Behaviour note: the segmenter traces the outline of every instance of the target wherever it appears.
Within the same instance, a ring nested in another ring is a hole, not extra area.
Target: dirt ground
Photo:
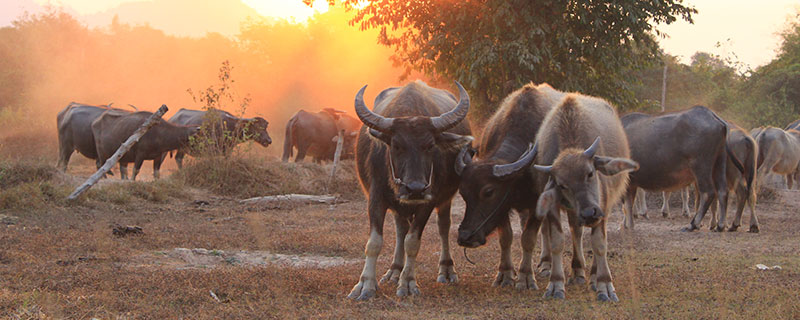
[[[131,204],[101,204],[55,207],[33,210],[0,212],[9,218],[0,219],[0,316],[5,318],[136,319],[339,318],[589,318],[612,319],[635,318],[690,318],[694,319],[747,318],[800,318],[800,191],[778,190],[773,198],[757,204],[762,233],[747,233],[748,212],[739,232],[713,233],[706,229],[688,234],[678,231],[689,222],[674,204],[670,218],[663,218],[651,202],[649,219],[637,219],[635,231],[619,231],[621,212],[612,212],[609,234],[609,260],[620,303],[598,303],[588,287],[568,286],[564,302],[542,299],[543,290],[529,291],[491,287],[499,259],[499,246],[493,237],[487,246],[468,251],[476,265],[468,264],[455,241],[457,227],[463,216],[463,202],[457,197],[450,240],[460,282],[449,286],[436,283],[439,242],[433,215],[424,234],[417,277],[423,296],[398,299],[393,285],[381,285],[377,297],[367,302],[349,301],[345,296],[359,279],[368,229],[365,201],[358,200],[336,205],[315,205],[284,209],[268,209],[239,203],[237,199],[213,195],[201,190],[189,189],[186,197],[157,202],[138,200]],[[384,245],[377,267],[380,275],[388,268],[395,243],[393,219],[386,217]],[[118,226],[141,226],[142,234],[114,235],[111,230]],[[756,264],[779,265],[781,270],[757,270]],[[515,264],[520,255],[517,233],[513,249]],[[537,277],[539,288],[547,286],[547,278]],[[71,174],[84,175],[92,169],[77,169]]]

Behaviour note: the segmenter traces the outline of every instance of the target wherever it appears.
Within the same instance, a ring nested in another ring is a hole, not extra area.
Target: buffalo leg
[[[71,140],[71,136],[64,134],[59,134],[59,156],[57,164],[57,168],[63,172],[65,172],[67,168],[67,165],[75,149],[73,144]]]
[[[596,279],[596,285],[597,299],[600,301],[610,301],[617,302],[619,301],[612,283],[612,279],[610,270],[607,259],[607,239],[606,235],[605,220],[597,226],[592,228],[591,237],[591,243],[594,256],[594,265],[596,265],[597,274]]]
[[[155,157],[157,158],[153,160],[153,175],[156,180],[160,178],[160,168],[162,164],[163,158],[164,157]]]
[[[404,240],[403,246],[405,246],[406,258],[405,264],[401,273],[396,294],[401,297],[412,295],[420,295],[421,293],[416,281],[416,258],[419,252],[421,241],[421,236],[433,208],[423,208],[415,214],[409,231]]]
[[[717,212],[718,204],[715,202],[713,200],[709,209],[709,210],[711,214],[711,219],[710,223],[709,230],[715,230],[716,227],[718,222]]]
[[[393,260],[392,264],[389,269],[380,280],[380,283],[391,282],[398,283],[399,281],[400,274],[405,263],[405,252],[403,242],[410,227],[410,222],[408,217],[403,217],[399,214],[395,214],[396,236],[396,242]]]
[[[564,240],[564,233],[562,228],[560,219],[558,219],[558,210],[553,210],[556,214],[549,214],[547,220],[551,252],[552,264],[552,269],[550,273],[550,280],[544,295],[545,298],[565,299],[565,290],[564,283],[565,279],[564,270],[562,262],[562,255]]]
[[[144,159],[141,159],[137,158],[134,163],[134,167],[132,175],[132,180],[135,181],[138,174],[143,164]]]
[[[747,194],[748,200],[748,205],[751,213],[750,218],[750,228],[747,232],[755,233],[759,233],[759,224],[755,209],[757,195],[754,186],[748,195]]]
[[[584,285],[586,283],[585,266],[586,265],[583,250],[583,231],[581,226],[575,221],[571,221],[569,222],[572,235],[571,235],[573,247],[573,252],[571,264],[572,270],[572,277],[569,279],[568,284]],[[571,218],[574,215],[570,215]]]
[[[175,155],[175,160],[179,170],[182,169],[183,165],[183,161],[185,154],[181,149],[178,149],[178,150]]]
[[[521,219],[523,228],[520,241],[523,252],[519,267],[519,273],[516,285],[516,289],[528,289],[539,290],[533,275],[532,261],[533,259],[533,253],[536,243],[536,241],[542,221],[537,219],[534,214],[535,210],[527,209],[520,213],[521,218],[524,214],[528,219]]]
[[[447,203],[437,208],[437,222],[438,230],[441,242],[441,250],[439,262],[439,273],[437,277],[437,282],[442,283],[454,283],[458,281],[458,276],[455,270],[454,265],[450,251],[449,235],[451,223],[451,203],[449,200]]]
[[[501,286],[505,287],[514,285],[515,279],[515,273],[511,256],[511,247],[513,240],[513,231],[510,222],[510,218],[507,214],[498,227],[499,237],[499,241],[501,249],[501,257],[497,275],[493,283],[493,286]]]
[[[703,219],[711,204],[715,199],[715,190],[713,166],[710,165],[700,166],[694,170],[696,181],[698,200],[696,207],[697,210],[689,226],[682,229],[682,231],[693,231],[699,229]]]
[[[733,220],[732,225],[727,229],[731,232],[736,231],[741,224],[741,220],[746,202],[749,200],[746,194],[746,187],[738,183],[735,189],[735,193],[737,205],[737,210]]]
[[[687,186],[680,191],[681,195],[682,205],[682,211],[683,209],[682,215],[685,217],[689,217],[690,215],[689,200],[689,187]]]
[[[716,193],[719,210],[719,215],[717,227],[714,231],[721,232],[725,230],[728,201],[728,187],[726,173],[727,155],[726,154],[718,157],[713,170],[715,187],[716,187]]]
[[[791,173],[785,175],[786,188],[789,190],[792,190],[793,186],[793,174]]]
[[[370,236],[365,249],[365,263],[359,281],[353,288],[347,297],[351,299],[365,300],[374,297],[377,291],[376,266],[377,259],[383,246],[383,227],[387,208],[383,201],[379,200],[378,197],[371,197],[369,201]],[[377,194],[377,192],[370,192],[370,194]]]
[[[637,188],[634,186],[629,186],[627,190],[626,197],[624,204],[626,209],[623,214],[623,223],[622,227],[625,229],[629,229],[634,230],[634,223],[633,219],[634,213],[634,204],[636,200]]]
[[[295,158],[295,162],[298,163],[303,162],[307,151],[309,147],[307,144],[303,143],[298,143],[296,147],[297,147],[297,154]]]
[[[539,262],[537,266],[539,276],[549,278],[551,272],[552,266],[552,260],[551,245],[550,236],[549,223],[547,222],[549,218],[545,217],[541,223],[541,233],[540,231],[542,245],[541,250]]]
[[[126,180],[128,179],[127,170],[127,163],[120,162],[119,164],[120,178],[122,180]]]
[[[646,196],[647,192],[640,188],[637,188],[636,196],[636,200],[637,200],[634,204],[634,219],[636,216],[640,216],[644,218],[648,218],[647,213],[648,207],[647,209]]]
[[[669,210],[670,212],[669,204],[670,192],[664,191],[662,193],[662,205],[661,212],[663,217],[666,218],[669,216]]]

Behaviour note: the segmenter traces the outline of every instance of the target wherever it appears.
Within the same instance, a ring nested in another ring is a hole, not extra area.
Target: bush
[[[308,194],[339,194],[348,199],[359,199],[361,195],[355,173],[354,161],[341,161],[333,184],[326,190],[332,164],[294,163],[285,163],[277,161],[262,161],[254,158],[236,157],[231,158],[219,157],[196,158],[172,177],[191,186],[209,190],[220,195],[233,196],[244,198],[252,197],[295,193]]]

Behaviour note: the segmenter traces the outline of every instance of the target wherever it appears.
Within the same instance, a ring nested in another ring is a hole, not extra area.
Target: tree
[[[359,24],[362,29],[376,28],[380,30],[379,42],[394,49],[393,62],[406,66],[408,71],[417,70],[439,79],[456,79],[472,90],[478,108],[484,108],[501,100],[509,91],[529,82],[547,82],[562,90],[577,91],[604,97],[621,106],[637,105],[637,100],[627,87],[636,80],[631,77],[632,72],[658,60],[658,45],[654,36],[661,35],[654,25],[661,23],[672,23],[679,18],[689,21],[696,10],[681,4],[681,0],[652,0],[648,1],[544,0],[540,1],[510,0],[433,1],[425,0],[368,0],[365,6],[361,0],[343,0],[344,6],[358,11],[350,24]]]

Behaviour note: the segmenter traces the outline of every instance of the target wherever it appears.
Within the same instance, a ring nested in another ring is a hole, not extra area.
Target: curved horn
[[[538,149],[538,144],[529,144],[527,151],[516,161],[513,163],[493,166],[493,175],[498,178],[502,178],[512,174],[514,174],[528,167],[533,161],[537,153]]]
[[[455,167],[456,173],[460,176],[464,168],[472,162],[472,156],[469,152],[470,145],[466,144],[461,150],[458,155],[456,160]]]
[[[439,116],[431,118],[432,123],[437,132],[442,132],[454,127],[466,117],[470,104],[469,95],[460,83],[457,80],[455,83],[459,90],[459,102],[455,108]]]
[[[597,148],[601,139],[599,136],[594,140],[594,141],[590,147],[586,149],[583,153],[584,155],[590,158],[594,156],[597,150]]]
[[[552,165],[545,166],[543,165],[535,165],[534,163],[534,169],[536,169],[538,171],[545,173],[550,173],[552,169]]]
[[[367,86],[365,84],[358,92],[355,98],[355,111],[360,120],[367,126],[381,132],[388,133],[394,119],[383,117],[373,112],[365,105],[363,97],[364,92]]]

